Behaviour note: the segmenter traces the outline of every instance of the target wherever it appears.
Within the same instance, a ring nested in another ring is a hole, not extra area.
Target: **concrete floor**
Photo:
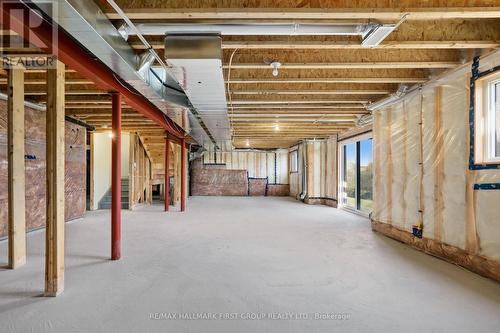
[[[328,207],[305,205],[289,198],[234,198],[196,197],[189,200],[187,213],[162,213],[160,205],[145,207],[137,211],[123,211],[122,261],[109,262],[109,211],[88,212],[87,218],[67,224],[66,269],[66,291],[57,298],[40,297],[44,279],[44,231],[28,234],[28,265],[15,271],[0,269],[0,332],[314,332],[500,332],[500,285],[463,269],[421,253],[371,231],[367,219]],[[237,316],[239,320],[177,320],[167,319],[175,313],[218,317],[222,314]],[[7,242],[0,242],[0,264],[6,262]],[[315,319],[315,313],[330,315],[330,319]],[[282,319],[288,313],[298,316],[293,320]],[[267,316],[259,321],[253,318]]]

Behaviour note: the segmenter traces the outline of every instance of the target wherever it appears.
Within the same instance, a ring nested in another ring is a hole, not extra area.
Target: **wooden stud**
[[[435,87],[434,115],[435,159],[435,177],[434,198],[435,202],[434,209],[434,239],[437,241],[442,241],[442,237],[444,208],[443,187],[444,169],[444,151],[443,147],[444,143],[444,139],[442,115],[442,108],[441,104],[442,100],[442,86]]]
[[[135,201],[134,200],[134,187],[136,175],[135,177],[135,146],[137,134],[133,133],[130,133],[129,156],[129,210],[133,210],[134,208]]]
[[[170,168],[169,170],[170,162],[170,141],[168,137],[165,140],[165,150],[164,171],[164,210],[167,211],[169,210],[169,206],[170,198],[169,194],[170,190]]]
[[[187,151],[186,142],[185,138],[182,138],[180,148],[181,146],[181,161],[180,165],[181,171],[181,187],[180,191],[181,199],[181,209],[180,207],[181,212],[184,212],[186,207],[187,191],[187,167],[188,169],[187,160]]]
[[[385,110],[386,118],[386,125],[387,129],[386,131],[387,153],[387,159],[386,163],[387,173],[387,198],[386,196],[387,201],[386,205],[387,209],[388,219],[387,218],[389,224],[392,224],[392,195],[393,191],[392,190],[392,186],[394,181],[393,176],[392,149],[392,114],[393,110],[391,106],[389,109]]]
[[[47,70],[47,100],[46,123],[46,134],[47,138],[46,153],[47,188],[46,231],[45,296],[56,296],[64,291],[64,242],[65,232],[64,228],[65,194],[65,122],[64,101],[65,97],[64,93],[65,89],[65,65],[61,62],[57,61],[55,67]]]
[[[8,268],[15,269],[26,264],[26,245],[25,196],[25,162],[24,157],[25,147],[25,119],[24,96],[24,68],[16,67],[8,70],[8,110],[7,114],[8,122],[8,200]]]

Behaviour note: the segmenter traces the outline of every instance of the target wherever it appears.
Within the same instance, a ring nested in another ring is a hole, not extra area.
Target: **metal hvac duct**
[[[221,36],[212,34],[170,34],[165,37],[165,59],[169,67],[168,72],[177,79],[190,100],[202,125],[206,126],[214,140],[218,142],[230,139],[230,125],[227,112],[227,105],[222,67],[222,57]],[[194,133],[199,129],[193,128]]]
[[[265,35],[274,36],[329,35],[339,35],[346,36],[355,35],[364,36],[374,28],[377,24],[357,25],[319,24],[302,24],[296,23],[280,24],[181,24],[159,23],[142,23],[136,25],[141,34],[146,35],[161,35],[175,33],[195,34],[196,33],[213,33],[223,35]],[[134,30],[126,26],[121,28],[122,32],[128,35],[135,35]]]
[[[136,30],[131,28],[124,24],[119,30],[123,38],[127,39],[129,35],[135,35],[139,30],[141,35],[159,35],[175,33],[195,34],[198,33],[213,33],[222,35],[247,36],[253,35],[268,36],[360,36],[362,40],[361,45],[365,47],[376,47],[393,31],[403,22],[406,16],[398,24],[384,24],[376,23],[344,25],[334,24],[312,24],[290,23],[267,23],[245,24],[213,24],[149,23],[135,24]]]
[[[169,75],[159,78],[155,75],[149,75],[146,67],[142,66],[141,75],[138,71],[140,64],[147,65],[152,62],[147,57],[139,59],[132,48],[125,42],[123,38],[94,1],[66,0],[33,0],[32,3],[39,6],[42,11],[76,40],[81,42],[91,53],[120,77],[129,84],[173,120],[177,119],[180,108],[190,108],[189,100],[176,80]],[[52,8],[51,12],[45,12],[47,8]],[[185,127],[180,121],[178,125]],[[53,7],[46,6],[49,2]]]

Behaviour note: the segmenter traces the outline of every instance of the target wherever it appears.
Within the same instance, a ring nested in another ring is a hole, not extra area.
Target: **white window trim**
[[[484,136],[484,152],[485,162],[500,162],[500,156],[496,156],[494,151],[496,146],[495,139],[496,132],[500,131],[500,129],[496,127],[496,108],[494,96],[495,96],[495,85],[500,83],[500,79],[499,75],[495,75],[494,77],[484,82],[484,85],[486,93],[484,96],[484,106],[486,111],[484,129],[485,127]]]

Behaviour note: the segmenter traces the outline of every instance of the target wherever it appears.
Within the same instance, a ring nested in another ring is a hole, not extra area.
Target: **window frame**
[[[470,145],[469,170],[496,169],[500,169],[500,159],[490,155],[491,153],[491,129],[487,128],[490,123],[490,101],[488,97],[490,93],[489,91],[491,82],[496,82],[500,80],[500,65],[479,73],[479,57],[475,57],[473,62],[470,80],[470,106],[469,110],[470,136]]]
[[[495,154],[496,145],[495,138],[500,136],[500,128],[497,128],[496,119],[500,115],[497,115],[496,104],[499,103],[496,99],[500,99],[500,96],[497,96],[495,90],[498,89],[497,85],[500,85],[500,73],[496,73],[492,78],[485,80],[484,84],[486,88],[486,92],[484,100],[485,106],[485,124],[484,126],[485,130],[484,134],[485,138],[484,150],[484,161],[487,163],[500,163],[500,153]]]

